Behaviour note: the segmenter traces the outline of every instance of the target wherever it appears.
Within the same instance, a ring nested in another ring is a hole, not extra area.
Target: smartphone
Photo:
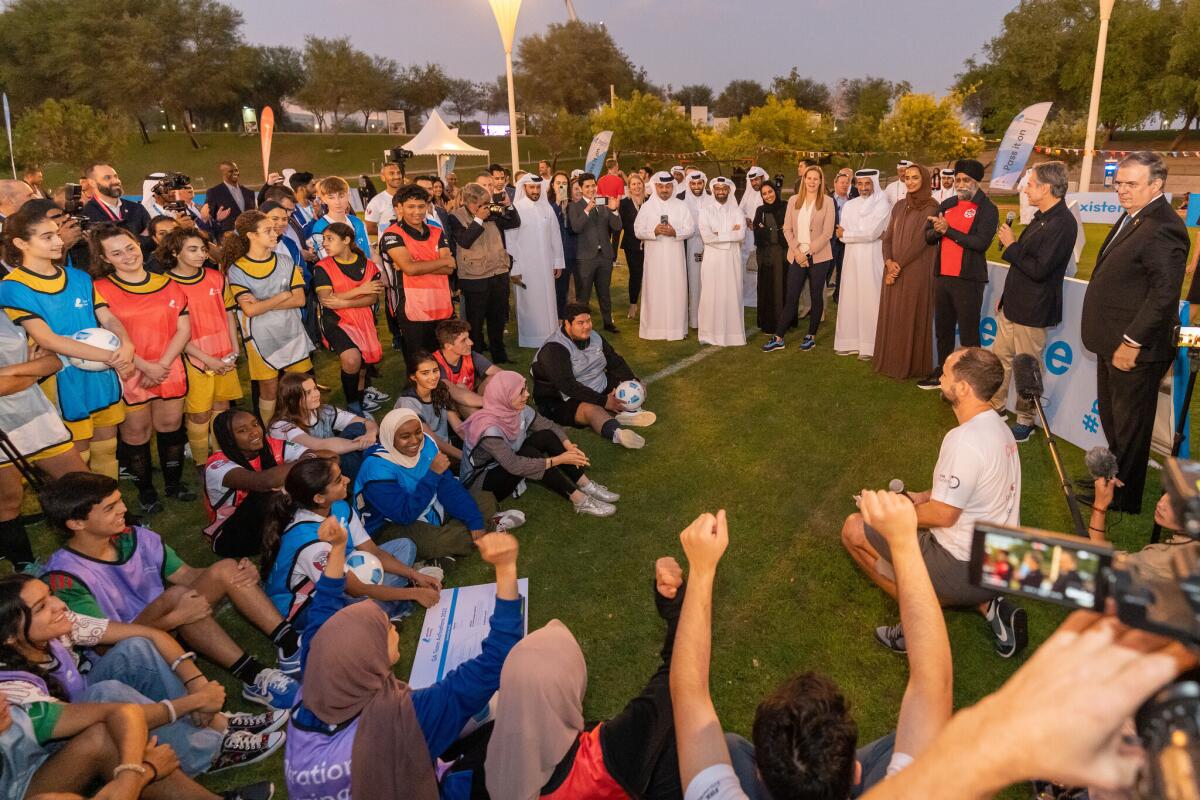
[[[1108,572],[1113,556],[1113,548],[1079,537],[1032,529],[976,523],[969,568],[970,583],[981,588],[1036,598],[1072,608],[1102,610],[1105,601]]]
[[[597,206],[603,207],[607,207],[607,197],[597,195],[594,201]]]
[[[665,225],[667,225],[669,217],[665,214],[664,214],[660,216],[660,224]]]
[[[1178,330],[1177,347],[1192,348],[1200,348],[1200,327],[1181,326]]]

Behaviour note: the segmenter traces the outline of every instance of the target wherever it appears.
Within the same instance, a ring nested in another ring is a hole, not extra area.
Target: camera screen
[[[1102,569],[1112,559],[1110,554],[1082,547],[1071,541],[1037,537],[996,529],[977,529],[976,536],[983,534],[982,551],[979,561],[977,586],[1025,595],[1078,608],[1094,609],[1102,598],[1099,591]]]
[[[1188,348],[1200,348],[1200,327],[1180,327],[1177,346]]]

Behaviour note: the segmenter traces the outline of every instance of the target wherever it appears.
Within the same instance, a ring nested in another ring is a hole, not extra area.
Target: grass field
[[[955,423],[951,410],[932,393],[874,375],[869,364],[832,355],[833,314],[809,354],[792,348],[771,356],[759,352],[757,335],[746,348],[723,349],[651,386],[647,406],[660,414],[643,451],[625,451],[582,431],[575,438],[592,459],[594,477],[622,494],[617,516],[606,520],[577,517],[568,504],[537,486],[511,505],[525,510],[530,520],[520,531],[520,575],[530,578],[529,609],[531,628],[558,617],[574,631],[589,661],[588,719],[615,714],[651,674],[663,631],[649,595],[653,560],[660,555],[682,556],[677,533],[702,510],[728,509],[732,544],[721,568],[716,596],[712,688],[724,726],[747,735],[757,701],[793,670],[821,670],[836,679],[853,705],[865,742],[892,729],[908,673],[903,660],[874,643],[872,628],[899,619],[896,605],[861,576],[841,547],[838,533],[856,492],[901,477],[911,489],[927,488],[941,438]],[[994,656],[990,633],[979,615],[951,611],[947,616],[955,661],[955,701],[961,708],[993,690],[1021,663]],[[1042,435],[1023,445],[1022,523],[1052,530],[1067,530],[1070,517],[1059,495]],[[668,344],[639,340],[634,322],[624,319],[626,271],[619,265],[614,292],[621,334],[610,338],[643,377],[703,349],[694,339]],[[214,560],[200,534],[202,507],[168,501],[167,510],[150,522],[193,565]],[[263,764],[203,781],[217,790],[264,777],[282,784],[282,755]],[[1148,541],[1150,513],[1117,521],[1112,536],[1119,545],[1136,548]],[[1043,640],[1064,616],[1056,607],[1028,603],[1033,646]],[[226,607],[219,618],[252,652],[267,658],[269,644]],[[464,585],[490,581],[485,563],[469,558],[449,571],[447,584]],[[387,353],[380,387],[396,396],[404,380],[399,354]],[[402,625],[401,677],[408,675],[421,615]],[[1064,442],[1062,450],[1071,474],[1083,475],[1082,452]],[[318,361],[319,377],[337,387],[337,364],[325,353]],[[32,528],[38,553],[50,552],[54,537],[40,525]],[[527,374],[531,351],[512,348],[515,369]],[[226,680],[231,698],[239,697],[232,681],[207,664],[208,673]],[[1159,475],[1152,472],[1147,497],[1157,496]]]

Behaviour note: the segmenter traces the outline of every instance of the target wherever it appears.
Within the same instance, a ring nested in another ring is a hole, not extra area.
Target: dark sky
[[[966,59],[998,32],[1003,15],[1017,5],[1015,0],[968,0],[955,4],[937,0],[590,0],[574,0],[580,20],[605,22],[617,43],[658,85],[704,82],[718,91],[732,78],[752,78],[765,82],[797,65],[801,73],[831,84],[841,77],[881,76],[894,80],[909,80],[917,91],[943,94]],[[281,1],[231,0],[244,13],[246,38],[255,43],[301,45],[305,35],[350,36],[359,49],[395,58],[401,64],[432,61],[441,63],[452,76],[486,80],[503,73],[503,54],[495,22],[486,0],[293,0]],[[517,37],[543,30],[549,23],[566,20],[565,0],[524,0],[517,28]],[[580,53],[581,74],[586,74],[586,53]]]

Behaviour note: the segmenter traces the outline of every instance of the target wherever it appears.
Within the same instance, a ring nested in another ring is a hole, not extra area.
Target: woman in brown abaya
[[[898,379],[910,379],[927,375],[932,367],[933,273],[936,249],[925,241],[924,232],[928,217],[937,213],[937,203],[932,199],[930,175],[924,167],[914,165],[906,168],[902,177],[908,194],[893,207],[889,224],[883,238],[884,276],[873,359],[876,372]]]

